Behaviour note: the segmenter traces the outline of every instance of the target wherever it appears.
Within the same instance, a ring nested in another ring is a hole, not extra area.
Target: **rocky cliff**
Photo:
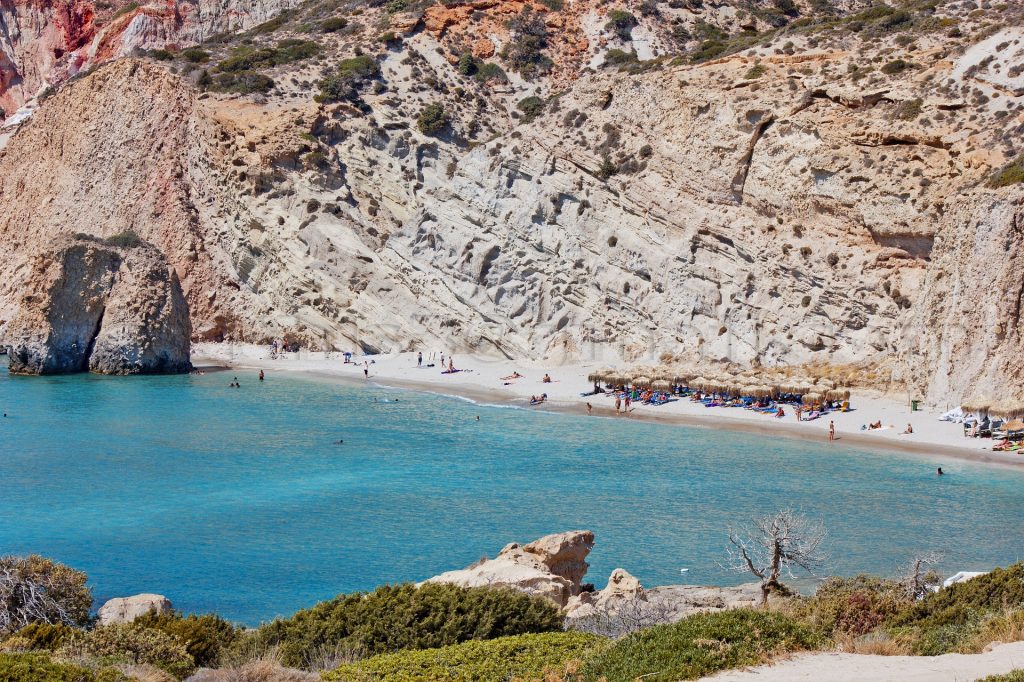
[[[20,305],[7,330],[11,373],[52,374],[88,371],[107,374],[172,373],[189,371],[190,327],[188,311],[177,279],[158,250],[127,236],[105,242],[86,237],[63,238],[29,258],[23,275],[14,287],[21,295]]]
[[[200,339],[263,341],[283,335],[311,346],[383,351],[428,346],[556,361],[685,359],[743,365],[827,365],[849,379],[949,405],[982,387],[997,396],[1022,390],[1019,359],[1021,186],[1014,164],[1021,152],[1024,39],[1020,6],[1006,4],[979,14],[965,2],[909,3],[893,7],[862,2],[593,4],[477,2],[456,6],[355,7],[342,3],[300,7],[257,31],[206,42],[201,52],[113,62],[59,89],[13,136],[0,157],[0,237],[11,246],[0,273],[16,272],[35,246],[57,231],[110,236],[128,226],[163,250],[180,279]],[[15,298],[0,291],[0,335],[18,307]]]

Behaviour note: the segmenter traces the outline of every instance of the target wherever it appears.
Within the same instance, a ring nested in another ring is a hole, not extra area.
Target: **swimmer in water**
[[[944,473],[941,467],[938,467],[937,470],[937,475],[941,476],[945,474]]]

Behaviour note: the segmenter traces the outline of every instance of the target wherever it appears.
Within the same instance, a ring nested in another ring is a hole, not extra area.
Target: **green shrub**
[[[894,582],[867,575],[859,575],[852,578],[831,577],[822,582],[814,596],[800,601],[795,613],[801,622],[807,623],[818,632],[829,637],[842,633],[857,636],[870,632],[914,603],[906,594],[906,590]]]
[[[605,63],[609,65],[620,66],[638,63],[638,57],[634,51],[625,51],[615,48],[611,48],[605,54]]]
[[[71,664],[54,661],[49,655],[36,653],[24,654],[12,654],[0,653],[0,679],[4,682],[128,682],[128,678],[114,669],[107,668],[94,671]]]
[[[325,648],[343,647],[364,652],[368,656],[405,649],[437,648],[470,640],[491,639],[504,636],[561,630],[562,618],[557,608],[544,599],[504,589],[467,588],[451,585],[428,583],[419,588],[411,584],[381,587],[373,592],[344,595],[297,613],[287,620],[278,620],[260,627],[251,643],[258,648],[278,646],[284,664],[297,667],[305,664]]]
[[[923,106],[923,99],[919,98],[903,101],[897,106],[896,113],[897,117],[903,120],[911,121],[916,119],[921,113]]]
[[[896,59],[887,63],[880,68],[881,72],[891,76],[902,72],[908,69],[912,65],[904,59]]]
[[[1024,155],[1011,162],[995,173],[989,181],[989,186],[993,188],[1001,188],[1024,182]]]
[[[417,119],[417,126],[421,132],[427,135],[436,135],[448,126],[449,118],[442,104],[438,103],[431,103],[424,107]]]
[[[333,33],[342,30],[348,26],[348,20],[343,17],[330,17],[322,22],[320,25],[321,31],[325,33]]]
[[[244,94],[264,93],[270,91],[275,86],[275,82],[269,76],[252,71],[240,71],[242,72],[224,73],[218,74],[212,85],[219,90]],[[201,75],[200,84],[204,81]]]
[[[474,76],[479,70],[480,63],[471,52],[463,52],[460,56],[457,68],[460,74],[468,76]]]
[[[161,61],[170,61],[174,59],[174,55],[168,50],[159,48],[148,50],[147,55],[151,58]]]
[[[278,42],[275,48],[254,48],[245,45],[234,49],[232,55],[218,64],[217,69],[222,72],[238,72],[270,67],[302,60],[314,56],[320,52],[320,45],[314,41],[291,39],[286,39]]]
[[[25,557],[11,556],[0,557],[0,576],[4,576],[0,584],[0,620],[6,627],[0,629],[0,636],[10,634],[34,622],[63,623],[67,625],[83,625],[88,623],[92,599],[91,590],[86,586],[87,578],[86,574],[38,555],[30,555]]]
[[[135,11],[140,7],[139,2],[130,2],[125,5],[119,9],[112,15],[112,19],[115,19],[119,17]]]
[[[188,654],[185,644],[176,637],[156,629],[143,627],[134,623],[101,626],[87,632],[81,639],[66,646],[65,651],[70,654],[82,653],[96,658],[104,664],[148,664],[159,668],[179,678],[187,677],[195,668],[194,659]]]
[[[181,51],[180,56],[188,62],[199,64],[208,62],[210,59],[210,53],[198,47],[193,47]]]
[[[130,230],[126,230],[105,239],[104,242],[112,246],[124,248],[136,248],[146,243],[136,232]]]
[[[608,682],[630,682],[641,677],[646,682],[672,682],[682,679],[695,679],[722,670],[760,663],[773,656],[789,652],[814,649],[822,640],[804,626],[785,616],[762,611],[737,609],[717,613],[696,615],[670,625],[658,625],[629,635],[587,661],[583,668],[584,679],[591,680],[606,678]]]
[[[17,631],[11,638],[17,638],[22,645],[20,649],[38,651],[42,650],[55,651],[68,641],[76,631],[72,628],[63,624],[52,624],[41,622],[33,622]]]
[[[518,101],[517,108],[523,112],[525,122],[531,121],[543,111],[545,104],[544,100],[536,96],[530,96]]]
[[[744,78],[748,80],[753,80],[759,78],[765,74],[766,70],[763,65],[758,63],[751,67],[751,69],[746,73]]]
[[[892,625],[938,626],[950,624],[963,624],[973,620],[978,613],[990,612],[1003,609],[1024,607],[1024,563],[1018,563],[1005,568],[997,568],[991,572],[961,583],[957,583],[929,595],[890,621]]]
[[[275,32],[282,27],[292,18],[293,10],[285,10],[275,17],[251,29],[251,33],[256,34],[267,34]]]
[[[613,9],[608,12],[608,21],[605,26],[606,29],[611,31],[622,40],[627,41],[631,40],[631,34],[632,30],[638,23],[636,17],[628,11]]]
[[[179,613],[162,613],[151,612],[133,621],[136,626],[158,630],[174,637],[185,644],[187,653],[193,658],[196,665],[200,667],[215,667],[219,661],[221,653],[239,639],[240,633],[236,627],[219,616],[212,614],[183,616]]]
[[[317,102],[327,103],[355,99],[358,95],[358,87],[364,83],[380,75],[380,65],[371,57],[367,55],[360,55],[341,61],[334,71],[320,82],[320,92],[315,98]]]
[[[440,648],[408,651],[380,655],[352,664],[344,665],[332,672],[324,675],[325,680],[339,682],[366,682],[380,680],[391,682],[503,682],[515,678],[537,679],[541,677],[546,669],[562,667],[570,661],[581,660],[605,641],[593,635],[576,632],[552,632],[504,637],[487,641],[471,641]]]
[[[502,52],[502,57],[512,69],[528,80],[548,72],[553,62],[543,53],[547,46],[547,30],[542,18],[528,6],[520,14],[509,20],[508,27],[513,36]]]

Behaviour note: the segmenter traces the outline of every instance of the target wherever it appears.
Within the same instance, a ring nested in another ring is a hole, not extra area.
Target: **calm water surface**
[[[826,522],[835,573],[889,572],[916,551],[941,550],[948,570],[984,569],[1021,558],[1024,511],[1024,472],[753,435],[476,405],[435,395],[349,386],[272,371],[261,386],[252,372],[240,372],[241,390],[226,387],[235,372],[179,377],[10,377],[0,363],[0,407],[10,415],[0,422],[0,554],[38,552],[88,572],[99,604],[106,598],[148,591],[163,593],[185,612],[213,611],[251,625],[343,592],[369,589],[381,583],[422,579],[496,553],[506,542],[580,527],[598,534],[589,579],[602,586],[613,567],[624,566],[648,585],[686,582],[710,584],[742,582],[716,565],[725,556],[725,525],[788,505]],[[938,463],[951,475],[939,478],[933,474]]]

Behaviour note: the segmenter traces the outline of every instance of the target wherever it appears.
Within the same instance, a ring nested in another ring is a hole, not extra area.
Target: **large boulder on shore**
[[[140,617],[152,612],[159,614],[170,612],[173,604],[163,595],[145,593],[128,597],[110,599],[101,606],[98,612],[99,624],[104,625],[119,623],[130,623]]]
[[[586,559],[594,544],[594,532],[584,530],[548,535],[526,545],[511,542],[493,559],[486,559],[465,569],[447,572],[429,579],[425,582],[451,583],[467,587],[490,586],[506,586],[521,591],[547,598],[560,607],[564,607],[572,596],[580,594],[582,580],[589,567]]]
[[[183,373],[190,370],[191,325],[188,308],[178,279],[160,250],[130,234],[106,240],[84,235],[60,238],[31,258],[21,288],[23,292],[17,312],[2,332],[10,355],[9,369],[14,374],[56,374],[88,371],[107,374]]]

